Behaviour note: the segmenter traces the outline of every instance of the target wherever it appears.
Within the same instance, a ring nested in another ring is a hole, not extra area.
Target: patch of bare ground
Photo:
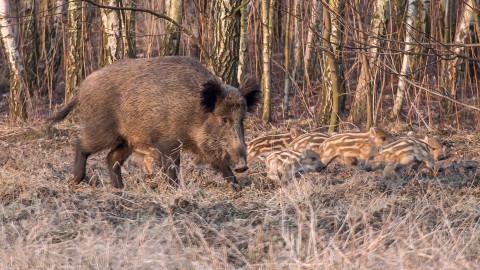
[[[73,188],[69,181],[73,158],[72,143],[77,135],[77,125],[62,125],[48,135],[39,128],[2,128],[0,134],[0,269],[279,269],[477,269],[480,264],[480,192],[478,171],[453,161],[478,159],[480,136],[472,134],[452,135],[446,138],[452,149],[452,157],[440,164],[447,168],[436,175],[412,172],[403,179],[391,180],[382,179],[379,172],[365,172],[357,168],[347,168],[336,164],[323,173],[305,175],[283,186],[265,179],[263,163],[257,159],[246,173],[239,175],[243,190],[233,193],[220,176],[207,169],[196,167],[187,159],[182,164],[181,173],[184,180],[176,190],[163,183],[161,174],[148,178],[131,158],[123,168],[126,187],[122,192],[109,187],[104,153],[93,155],[87,164],[87,182]],[[259,135],[266,130],[255,130]]]

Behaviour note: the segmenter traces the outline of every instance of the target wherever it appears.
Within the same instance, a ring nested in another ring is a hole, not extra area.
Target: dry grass
[[[0,269],[296,269],[476,269],[480,263],[480,189],[477,173],[431,177],[415,175],[403,181],[384,181],[379,175],[337,165],[322,174],[308,175],[281,187],[269,182],[261,173],[265,168],[257,160],[250,170],[239,177],[244,189],[234,194],[220,177],[208,170],[194,167],[190,162],[184,162],[181,170],[184,180],[180,188],[174,191],[162,182],[160,175],[148,180],[142,172],[141,167],[129,160],[124,169],[126,189],[120,192],[107,186],[108,176],[104,163],[105,153],[96,154],[88,161],[87,172],[91,185],[69,186],[68,180],[72,166],[73,154],[70,143],[77,135],[77,126],[62,125],[53,135],[47,135],[37,128],[1,128],[0,136]],[[478,159],[478,136],[460,135],[449,139],[454,148],[453,155],[463,155],[462,159]],[[467,138],[471,146],[459,142]]]

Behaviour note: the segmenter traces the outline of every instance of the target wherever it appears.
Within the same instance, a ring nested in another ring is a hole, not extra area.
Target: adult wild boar
[[[65,118],[74,107],[78,105],[81,124],[81,136],[75,145],[75,161],[72,181],[77,184],[84,179],[87,159],[91,154],[107,148],[111,149],[107,156],[107,163],[112,185],[117,188],[123,188],[123,184],[120,167],[133,151],[149,149],[156,149],[154,157],[169,178],[178,184],[177,169],[180,163],[180,148],[195,154],[198,161],[209,164],[233,184],[238,183],[232,171],[241,172],[247,170],[246,151],[243,123],[246,112],[251,111],[259,101],[260,91],[254,79],[250,78],[244,81],[238,89],[223,83],[196,60],[188,57],[173,56],[147,59],[127,59],[118,61],[89,75],[80,85],[78,95],[59,112],[47,120],[49,126]]]

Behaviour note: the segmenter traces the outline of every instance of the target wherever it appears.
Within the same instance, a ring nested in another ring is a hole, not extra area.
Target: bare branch
[[[91,4],[98,7],[103,8],[115,10],[125,10],[142,12],[150,14],[158,18],[163,19],[175,25],[178,29],[184,33],[197,45],[205,59],[207,67],[212,71],[213,65],[210,55],[199,39],[195,35],[182,25],[173,19],[163,14],[147,9],[142,8],[126,7],[118,7],[103,5],[96,2],[92,0],[81,0]]]

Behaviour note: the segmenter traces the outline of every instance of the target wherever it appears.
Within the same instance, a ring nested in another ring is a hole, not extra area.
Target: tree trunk
[[[76,89],[80,82],[82,78],[82,66],[83,62],[81,50],[82,18],[82,13],[81,11],[82,5],[80,0],[70,0],[68,3],[68,46],[67,48],[68,52],[66,76],[65,97],[65,102],[69,102],[73,97],[76,93]]]
[[[53,10],[52,22],[52,26],[49,32],[45,42],[47,45],[45,56],[46,61],[47,65],[46,69],[48,70],[47,74],[48,80],[48,92],[50,96],[50,100],[53,100],[52,93],[56,85],[56,78],[61,65],[61,63],[63,52],[63,43],[64,39],[62,26],[63,20],[63,13],[65,2],[65,0],[55,0],[52,5],[51,9]]]
[[[178,28],[167,21],[165,30],[166,34],[164,38],[164,44],[162,54],[165,55],[179,55],[180,41],[181,34]],[[167,16],[173,19],[179,23],[182,24],[184,5],[184,0],[169,0],[169,6],[167,12]]]
[[[374,9],[369,34],[370,35],[367,39],[367,46],[369,46],[367,58],[370,61],[367,65],[368,69],[362,68],[357,84],[354,100],[352,104],[349,117],[349,121],[358,124],[366,120],[371,121],[371,119],[367,119],[367,114],[369,110],[371,115],[372,108],[368,108],[367,104],[371,104],[373,100],[368,100],[367,97],[371,97],[373,94],[373,85],[375,84],[378,61],[378,47],[381,46],[380,41],[377,37],[380,36],[383,31],[386,18],[385,15],[385,11],[387,0],[376,0],[374,4]]]
[[[324,26],[322,38],[322,46],[324,49],[323,62],[322,60],[323,70],[322,91],[319,97],[316,108],[316,122],[321,125],[328,124],[329,126],[329,132],[335,131],[338,118],[339,90],[339,86],[336,61],[331,42],[332,34],[332,28],[331,11],[336,12],[338,11],[333,8],[339,6],[337,0],[329,0],[329,7],[324,9],[323,12]]]
[[[242,82],[246,74],[249,63],[248,52],[248,19],[252,4],[250,0],[241,9],[241,30],[240,34],[239,55],[238,73],[237,78],[238,82]]]
[[[119,12],[115,10],[107,9],[100,9],[103,29],[103,52],[102,65],[105,66],[112,64],[116,60],[123,58],[122,51],[122,45],[123,45],[118,14]],[[117,0],[102,0],[100,4],[112,6],[117,6]]]
[[[410,60],[411,56],[408,54],[414,49],[412,44],[413,40],[413,36],[416,32],[412,29],[415,24],[414,20],[417,7],[417,0],[409,0],[408,3],[405,27],[405,43],[404,52],[400,74],[399,78],[397,94],[394,103],[393,109],[390,116],[397,119],[399,118],[404,100],[405,94],[407,87],[406,78],[407,74],[410,70]]]
[[[0,32],[2,45],[8,64],[10,72],[10,86],[9,109],[9,119],[11,123],[17,123],[25,120],[27,115],[26,110],[26,87],[24,79],[24,67],[20,57],[16,41],[14,38],[15,35],[11,17],[11,12],[9,2],[8,0],[0,0]]]
[[[465,49],[462,45],[466,42],[470,34],[469,25],[472,20],[473,16],[473,8],[477,6],[474,0],[467,0],[464,5],[463,13],[460,16],[460,20],[456,29],[454,39],[454,44],[459,45],[451,48],[452,53],[457,55],[465,53]],[[446,67],[444,81],[444,87],[450,91],[450,95],[455,99],[457,98],[457,90],[458,74],[459,68],[463,60],[460,58],[456,57],[446,63]],[[446,108],[448,113],[453,113],[454,103],[450,102],[446,102]]]
[[[212,59],[214,64],[214,70],[215,74],[223,79],[227,83],[234,86],[238,86],[237,78],[239,53],[241,13],[237,10],[242,2],[241,0],[215,0],[214,5],[214,17],[215,23],[213,53]]]
[[[477,36],[477,40],[480,40],[480,12],[477,10],[475,10],[474,13],[474,17],[475,29]],[[475,7],[478,7],[480,3],[480,0],[474,0],[475,2]]]
[[[345,0],[337,0],[332,3],[332,9],[336,12],[335,16],[331,17],[331,32],[330,43],[332,47],[335,60],[336,69],[338,81],[339,111],[344,108],[345,99],[345,95],[340,96],[340,94],[345,93],[344,73],[343,56],[343,47],[342,47],[344,28],[344,21],[343,16],[345,5]]]
[[[317,16],[319,13],[319,4],[318,0],[312,0],[311,7],[311,15],[308,29],[307,38],[305,46],[304,59],[304,77],[306,86],[310,88],[310,75],[312,71],[311,68],[311,59],[312,43],[314,39],[315,34],[321,32],[316,28],[317,24]]]
[[[20,23],[21,27],[21,34],[22,38],[20,41],[20,47],[22,51],[21,55],[25,68],[25,81],[30,95],[34,95],[34,90],[39,88],[38,82],[36,74],[39,74],[38,66],[37,62],[38,58],[38,40],[37,23],[36,19],[37,9],[35,0],[24,0],[22,3],[23,10],[20,12],[20,16],[24,18]]]
[[[269,13],[271,10],[269,5],[273,5],[273,0],[262,0],[261,4],[262,22],[262,77],[261,84],[264,102],[263,107],[262,121],[264,125],[271,121],[271,72],[270,68],[271,62],[271,51],[270,37],[271,33],[270,28],[273,24]]]
[[[136,11],[127,11],[125,10],[120,12],[120,25],[122,29],[123,43],[123,57],[136,58],[136,44],[135,40],[136,24]],[[128,0],[120,1],[121,6],[126,6],[134,8],[136,7],[136,1]]]
[[[292,74],[292,79],[294,83],[296,82],[297,78],[298,78],[302,77],[299,75],[301,72],[301,50],[302,50],[300,33],[301,23],[300,12],[301,14],[300,5],[300,1],[298,0],[293,0],[293,12],[295,20],[294,25],[294,36],[293,40],[294,46],[294,58]]]
[[[286,118],[288,117],[289,104],[290,84],[291,86],[290,79],[290,36],[291,38],[290,31],[290,26],[291,16],[290,12],[291,8],[291,0],[287,0],[285,13],[286,19],[285,29],[284,52],[285,69],[284,72],[284,86],[283,109],[283,117]]]
[[[456,21],[456,16],[455,4],[453,0],[441,0],[441,4],[443,16],[443,34],[441,42],[445,44],[452,43],[452,34]],[[442,85],[443,87],[442,91],[445,91],[447,73],[446,75],[447,69],[448,61],[442,61],[442,67],[440,73],[440,77],[442,80]],[[442,109],[446,109],[449,105],[442,100]]]

